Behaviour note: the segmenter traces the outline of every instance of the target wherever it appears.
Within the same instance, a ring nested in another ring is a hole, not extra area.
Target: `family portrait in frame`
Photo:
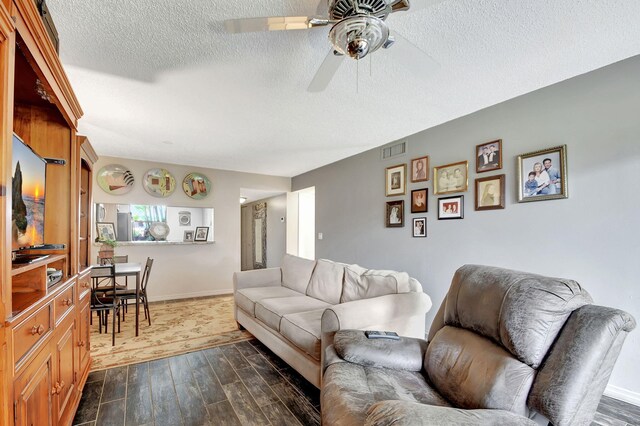
[[[518,180],[519,184],[518,193],[518,202],[525,202],[546,200],[564,198],[568,197],[566,153],[566,145],[535,151],[518,156]]]
[[[428,195],[427,193],[428,191],[427,187],[422,189],[411,190],[411,213],[422,213],[428,211]]]
[[[443,194],[468,191],[468,161],[462,161],[460,162],[454,163],[438,167],[434,167],[434,194],[438,195]]]
[[[476,146],[476,172],[479,173],[502,169],[502,140],[496,140],[494,141],[478,145]]]
[[[397,200],[393,201],[386,202],[385,225],[387,227],[404,227],[404,200]]]
[[[429,159],[428,155],[423,157],[417,158],[411,160],[411,183],[426,181],[430,180],[429,179]]]
[[[463,219],[464,215],[464,196],[460,195],[459,196],[455,196],[440,198],[438,200],[438,220],[459,219]]]
[[[406,192],[406,174],[407,164],[401,164],[395,166],[387,167],[385,171],[385,195],[388,196],[404,195]]]
[[[413,218],[413,237],[426,237],[427,235],[426,224],[426,217],[420,217],[418,218]]]
[[[476,211],[500,209],[505,209],[505,174],[498,175],[480,178],[476,178],[475,183],[475,198],[476,202],[475,207]]]

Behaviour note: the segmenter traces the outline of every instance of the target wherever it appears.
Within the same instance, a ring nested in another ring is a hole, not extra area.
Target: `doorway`
[[[315,258],[315,187],[310,187],[298,191],[292,192],[287,194],[287,245],[286,250],[288,254],[314,260]]]

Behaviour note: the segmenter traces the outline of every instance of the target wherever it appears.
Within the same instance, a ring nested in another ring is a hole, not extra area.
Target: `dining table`
[[[141,279],[142,264],[138,263],[115,263],[115,277],[124,277],[135,276],[136,286],[135,318],[135,336],[139,336],[139,302]],[[109,275],[109,270],[102,267],[92,269],[91,277],[95,283],[98,279],[108,277]]]

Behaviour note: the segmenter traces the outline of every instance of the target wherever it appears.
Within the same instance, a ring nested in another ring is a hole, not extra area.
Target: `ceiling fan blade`
[[[336,55],[332,48],[325,58],[308,87],[308,92],[320,92],[326,89],[326,88],[332,79],[345,58],[343,55]]]
[[[412,12],[419,11],[443,2],[447,0],[410,0],[410,6],[409,11]]]
[[[393,57],[396,61],[402,64],[410,70],[417,77],[422,79],[436,72],[441,67],[436,61],[423,51],[397,32],[393,31],[392,35],[395,40],[393,44],[386,49]]]
[[[266,17],[224,20],[225,29],[231,33],[238,33],[268,31],[295,30],[306,29],[316,27],[328,25],[330,21],[327,19],[303,16],[288,16],[284,17]]]

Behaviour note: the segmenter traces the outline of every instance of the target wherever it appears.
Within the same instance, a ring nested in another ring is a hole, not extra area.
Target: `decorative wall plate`
[[[134,177],[130,170],[124,166],[117,164],[110,164],[101,168],[97,174],[96,178],[98,184],[102,190],[111,195],[122,195],[128,193],[133,188],[134,182]]]
[[[194,199],[202,199],[209,195],[211,188],[211,182],[208,177],[203,174],[199,173],[189,173],[183,180],[182,186],[185,193],[190,197]]]
[[[158,197],[167,197],[173,193],[175,189],[176,182],[174,177],[168,170],[160,168],[155,168],[147,171],[144,176],[143,181],[143,187],[150,195]]]
[[[169,227],[166,223],[162,222],[153,222],[149,228],[149,232],[156,240],[161,241],[165,240],[170,231]]]

